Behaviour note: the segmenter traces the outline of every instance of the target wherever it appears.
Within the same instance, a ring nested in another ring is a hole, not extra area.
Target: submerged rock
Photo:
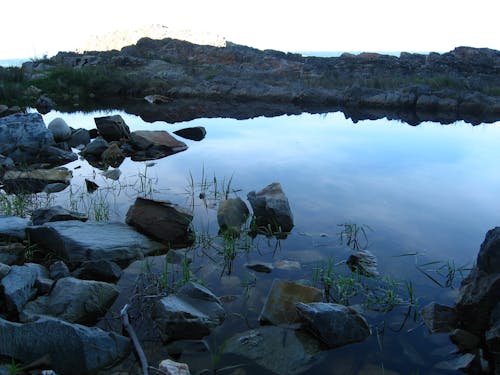
[[[46,355],[50,357],[52,367],[57,373],[70,375],[95,374],[100,370],[113,364],[126,357],[130,351],[130,343],[127,338],[111,332],[106,332],[98,328],[94,328],[73,324],[55,318],[41,318],[37,321],[23,324],[10,322],[0,318],[0,355],[11,358],[15,358],[25,363],[30,363]]]
[[[128,126],[120,115],[114,115],[108,116],[94,118],[95,123],[99,133],[105,140],[109,142],[114,141],[120,141],[127,140],[130,134],[130,130]]]
[[[206,130],[204,127],[198,126],[200,127],[194,127],[186,128],[175,131],[174,130],[174,134],[175,134],[186,139],[197,141],[200,141],[204,139],[206,135]]]
[[[380,274],[377,269],[377,260],[375,256],[370,252],[366,250],[362,250],[356,252],[348,257],[346,263],[351,270],[352,271],[368,277],[376,277]]]
[[[257,272],[267,273],[271,273],[274,268],[273,264],[271,263],[257,262],[250,262],[245,264],[245,268],[246,267]]]
[[[294,226],[293,217],[288,200],[282,189],[281,185],[275,182],[269,185],[257,193],[254,190],[248,193],[247,197],[252,207],[256,221],[257,226],[269,227],[270,226],[273,231],[282,232],[290,232]]]
[[[153,200],[139,197],[129,209],[126,216],[126,223],[134,227],[139,231],[163,243],[168,244],[173,248],[180,248],[188,246],[195,240],[189,225],[194,217],[186,210],[168,201]]]
[[[31,218],[33,225],[41,225],[47,222],[63,221],[74,220],[79,220],[84,222],[88,220],[88,216],[86,214],[68,210],[60,206],[53,206],[49,208],[37,209],[32,212]]]
[[[121,175],[121,170],[119,169],[110,169],[112,170],[108,170],[101,172],[101,176],[102,175],[107,178],[112,180],[117,181]]]
[[[249,211],[247,206],[241,198],[229,198],[231,199],[226,199],[220,202],[217,213],[217,220],[221,231],[228,231],[236,233],[239,233],[241,227],[246,221],[249,215]]]
[[[424,322],[427,327],[432,333],[439,332],[450,332],[456,324],[456,314],[455,310],[451,307],[433,302],[432,302],[421,309],[420,314]]]
[[[317,302],[319,303],[297,303],[295,306],[300,317],[306,324],[306,326],[315,336],[320,338],[330,349],[352,343],[363,341],[371,335],[371,331],[367,322],[357,311],[347,306],[337,304]]]
[[[113,143],[102,153],[101,157],[103,163],[114,168],[118,168],[121,165],[125,158],[125,155],[118,145],[119,144]]]
[[[179,152],[184,151],[188,148],[186,144],[174,138],[167,131],[135,131],[130,134],[130,145],[133,147],[134,151],[131,158],[136,161],[141,161],[152,160],[162,158]]]
[[[62,183],[68,186],[72,177],[72,172],[64,169],[35,169],[37,170],[23,171],[7,171],[3,177],[4,189],[8,194],[15,193],[13,194],[22,193],[37,193],[42,192],[47,185],[58,183]]]

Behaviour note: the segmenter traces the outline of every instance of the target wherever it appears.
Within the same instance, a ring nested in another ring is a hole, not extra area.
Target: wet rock
[[[84,179],[87,192],[91,194],[95,192],[99,187],[100,186],[93,181],[86,179]]]
[[[82,263],[80,267],[73,272],[72,275],[77,278],[87,280],[92,280],[103,281],[113,283],[117,281],[121,277],[122,271],[120,267],[115,263],[110,261],[104,260],[97,261],[89,261]]]
[[[55,141],[58,142],[62,142],[67,140],[71,137],[72,133],[71,129],[63,118],[55,118],[49,123],[47,127],[51,132]]]
[[[130,134],[130,130],[128,126],[120,115],[114,115],[112,116],[106,116],[102,117],[94,118],[95,123],[99,133],[105,140],[109,142],[114,141],[120,141],[127,140]]]
[[[239,233],[241,227],[246,221],[248,217],[249,211],[247,206],[241,198],[230,198],[220,202],[217,213],[217,220],[221,231],[228,231],[236,233]]]
[[[174,134],[175,134],[186,139],[192,140],[195,141],[200,141],[204,139],[206,135],[206,129],[203,127],[189,127],[191,128],[186,128],[175,131],[174,130]]]
[[[48,296],[39,297],[35,300],[26,304],[21,317],[21,321],[32,320],[33,316],[44,315],[48,315],[73,323],[90,324],[96,322],[98,318],[104,315],[117,297],[119,293],[118,289],[115,285],[99,281],[85,280],[81,280],[71,277],[66,277],[58,280],[50,292]]]
[[[80,128],[73,131],[68,141],[69,146],[73,148],[76,148],[80,146],[85,146],[89,144],[90,142],[90,134],[88,130],[81,128]]]
[[[114,168],[116,168],[120,166],[124,160],[125,156],[123,152],[118,145],[119,144],[113,143],[102,153],[101,158],[104,164],[105,164]]]
[[[214,328],[222,323],[225,317],[225,312],[220,301],[211,291],[204,287],[193,282],[184,285],[176,294],[171,294],[157,301],[152,315],[160,331],[160,333],[164,341],[170,341],[180,339],[196,339],[201,338],[209,334]]]
[[[135,131],[130,134],[130,144],[133,148],[134,152],[132,156],[132,160],[141,161],[152,160],[162,158],[185,150],[188,148],[186,144],[174,138],[167,131]]]
[[[475,354],[467,353],[460,356],[450,360],[444,361],[437,363],[434,367],[437,369],[453,371],[457,371],[466,370],[472,366],[474,361],[476,357]]]
[[[3,295],[5,299],[7,310],[14,313],[19,313],[27,302],[37,294],[37,290],[35,286],[36,280],[39,278],[44,278],[48,277],[48,271],[43,266],[32,263],[26,263],[25,265],[19,266],[11,266],[8,274],[1,280],[0,284]]]
[[[442,332],[448,332],[456,326],[456,314],[455,309],[448,306],[432,302],[424,307],[420,310],[420,314],[425,324],[431,333]]]
[[[35,193],[42,192],[46,186],[55,183],[62,183],[69,186],[72,176],[72,172],[67,170],[59,169],[35,169],[37,170],[23,171],[10,171],[6,172],[3,179],[4,185],[4,189],[8,194],[15,193]]]
[[[298,261],[286,260],[281,260],[273,263],[274,267],[281,270],[291,271],[295,270],[299,270],[301,269],[301,265]]]
[[[227,341],[224,352],[226,354],[234,354],[256,363],[260,366],[274,373],[278,374],[289,375],[303,373],[316,363],[321,359],[321,346],[320,342],[305,332],[296,331],[292,329],[272,326],[267,326],[243,332],[234,336]]]
[[[18,217],[12,216],[8,216],[0,215],[0,238],[4,238],[8,240],[13,239],[24,240],[26,237],[25,231],[27,227],[31,224],[30,220]]]
[[[370,252],[366,250],[362,250],[354,253],[349,256],[346,262],[351,271],[360,273],[362,275],[369,277],[376,277],[380,274],[377,269],[377,260],[375,256]]]
[[[158,367],[159,367],[160,372],[161,370],[163,374],[168,375],[190,375],[189,366],[185,363],[181,363],[173,361],[169,359],[160,362]]]
[[[39,209],[34,210],[31,215],[31,218],[33,225],[41,225],[47,222],[63,221],[74,220],[79,220],[84,222],[88,220],[88,216],[86,214],[68,210],[60,206],[53,206],[49,208]]]
[[[169,244],[173,248],[180,248],[188,246],[192,243],[194,239],[190,227],[193,216],[186,210],[168,201],[153,200],[139,197],[129,209],[126,216],[126,223],[134,227],[139,231],[163,243]]]
[[[363,341],[371,335],[371,331],[367,322],[357,311],[349,307],[337,304],[317,302],[319,303],[297,303],[296,306],[299,317],[306,323],[306,327],[317,337],[319,337],[330,349],[352,343]]]
[[[20,360],[25,363],[33,362],[46,355],[50,356],[53,369],[60,374],[76,375],[87,374],[96,374],[99,370],[109,366],[126,357],[130,351],[130,341],[124,337],[111,332],[106,332],[98,328],[92,328],[68,323],[58,319],[48,318],[42,318],[34,322],[22,324],[15,323],[0,319],[0,355]]]
[[[63,222],[50,222],[40,226],[34,226],[26,229],[33,244],[37,244],[42,248],[53,250],[71,264],[76,264],[87,261],[108,260],[126,264],[136,259],[140,259],[149,254],[165,250],[164,246],[145,237],[125,224],[116,222],[95,222],[65,221]]]
[[[248,193],[247,197],[252,207],[256,220],[256,225],[266,227],[271,226],[273,231],[286,232],[290,232],[294,226],[293,221],[293,217],[288,200],[279,183],[273,183],[256,193],[254,190]]]
[[[479,347],[480,341],[479,337],[465,330],[461,329],[454,329],[450,334],[450,338],[453,343],[457,346],[460,352],[470,352],[474,351]]]
[[[299,316],[296,311],[295,304],[300,302],[309,303],[322,301],[323,297],[322,291],[316,288],[311,287],[284,280],[275,279],[272,285],[260,315],[259,320],[262,324],[288,324],[300,322]]]
[[[8,274],[10,270],[10,266],[2,263],[0,263],[0,280]]]
[[[25,245],[21,243],[16,242],[14,243],[6,243],[4,244],[0,243],[0,263],[8,265],[21,265],[25,263],[26,257],[26,249]]]
[[[51,279],[56,280],[70,276],[70,272],[69,269],[66,264],[62,261],[57,261],[50,265],[49,270],[49,274]]]
[[[266,273],[271,273],[274,268],[272,264],[271,263],[253,262],[249,262],[251,263],[246,263],[245,266],[246,267],[253,270],[257,272]]]
[[[67,151],[59,147],[51,146],[45,146],[38,152],[36,156],[38,160],[48,164],[51,166],[60,166],[74,161],[78,159],[78,156],[74,153],[70,151]],[[66,144],[59,144],[63,146]],[[24,162],[28,162],[26,159]]]
[[[117,181],[121,175],[121,170],[119,169],[110,169],[112,170],[108,170],[101,172],[101,176],[102,175],[107,178],[112,180]]]
[[[81,155],[85,157],[86,158],[93,158],[100,159],[103,152],[107,150],[109,146],[109,144],[105,139],[101,137],[96,137],[92,142],[88,143],[86,147],[81,150]]]
[[[42,192],[47,194],[51,194],[59,192],[64,190],[70,185],[63,183],[50,183],[52,184],[48,184],[43,188]]]

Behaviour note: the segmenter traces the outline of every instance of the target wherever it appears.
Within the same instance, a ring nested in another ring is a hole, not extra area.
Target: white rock
[[[67,123],[61,118],[55,118],[48,124],[48,128],[52,133],[55,141],[58,142],[64,141],[70,138],[72,134],[71,130]]]
[[[190,375],[190,373],[188,365],[184,363],[175,362],[169,359],[160,362],[159,367],[160,371],[167,375]]]

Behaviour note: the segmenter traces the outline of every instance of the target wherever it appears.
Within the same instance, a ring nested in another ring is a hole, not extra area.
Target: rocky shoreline
[[[414,124],[427,120],[448,122],[463,119],[473,123],[497,121],[500,117],[500,51],[484,48],[459,47],[445,54],[432,53],[428,54],[402,53],[399,57],[375,53],[343,54],[339,57],[320,58],[269,50],[264,51],[228,42],[222,47],[200,45],[168,38],[160,40],[142,38],[135,44],[113,51],[80,53],[60,52],[53,58],[25,63],[21,69],[17,97],[8,98],[14,102],[33,105],[42,110],[53,108],[96,107],[115,104],[119,101],[155,96],[161,100],[152,100],[156,119],[187,102],[199,101],[190,113],[200,112],[212,116],[223,116],[232,110],[223,103],[230,103],[239,107],[251,106],[244,115],[249,117],[264,114],[274,107],[274,112],[321,111],[340,109],[360,118],[387,115],[408,120]]]

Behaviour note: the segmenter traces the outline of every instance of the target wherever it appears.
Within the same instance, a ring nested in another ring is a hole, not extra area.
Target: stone
[[[135,131],[130,134],[130,144],[135,150],[131,158],[136,161],[142,161],[158,159],[175,154],[179,152],[184,151],[188,148],[186,144],[174,138],[167,131]]]
[[[30,220],[23,218],[11,216],[0,215],[0,237],[8,240],[13,239],[24,240],[26,237],[25,230],[30,224]]]
[[[222,323],[225,317],[225,311],[220,301],[211,291],[204,287],[193,282],[190,282],[185,285],[175,294],[171,294],[157,301],[153,310],[152,316],[157,326],[164,341],[169,341],[181,339],[199,339],[209,334],[214,328]]]
[[[117,181],[121,175],[121,170],[119,169],[110,169],[112,170],[107,170],[100,173],[104,176],[104,177],[112,180]]]
[[[271,273],[274,268],[274,267],[271,263],[255,262],[249,262],[251,263],[246,263],[245,266],[246,267],[257,272],[266,273]]]
[[[453,343],[457,346],[460,352],[473,352],[479,347],[480,341],[479,337],[465,330],[461,329],[454,329],[450,334],[450,338]]]
[[[35,193],[42,192],[46,186],[55,183],[62,183],[69,186],[72,176],[72,172],[67,170],[59,169],[34,169],[36,170],[22,171],[7,171],[4,176],[3,180],[4,184],[4,189],[8,194],[15,193]]]
[[[357,272],[362,275],[368,277],[376,277],[380,275],[377,269],[377,261],[376,257],[372,253],[367,250],[362,250],[354,253],[349,256],[346,262],[347,266],[354,272]]]
[[[239,233],[241,227],[246,221],[249,215],[249,211],[247,206],[240,197],[236,198],[231,198],[223,200],[219,203],[219,206],[217,212],[217,220],[221,231],[228,231],[236,233]]]
[[[26,248],[24,244],[16,242],[12,243],[0,244],[0,263],[8,265],[21,265],[25,263],[26,257]]]
[[[91,158],[96,158],[100,159],[103,152],[107,150],[109,146],[109,144],[105,139],[101,137],[97,137],[91,142],[86,145],[81,151],[81,155],[85,157],[86,158],[90,157]]]
[[[34,210],[31,215],[32,225],[41,225],[47,222],[63,221],[74,220],[79,220],[84,222],[88,220],[88,216],[86,214],[68,210],[60,206],[53,206],[49,208],[38,209]]]
[[[45,185],[45,186],[42,191],[42,192],[47,194],[51,194],[63,191],[64,190],[69,186],[68,184],[60,183],[52,183]]]
[[[127,338],[112,332],[106,332],[98,328],[73,324],[57,319],[44,317],[29,323],[15,323],[0,319],[0,355],[11,358],[15,358],[25,363],[29,363],[39,359],[47,354],[51,359],[52,367],[57,373],[71,375],[96,374],[102,369],[118,362],[127,356],[131,350],[130,342]]]
[[[43,93],[37,100],[35,106],[39,112],[44,114],[48,113],[52,109],[56,107],[57,105],[54,100],[47,95]]]
[[[252,191],[248,193],[247,197],[252,207],[257,226],[261,226],[266,227],[270,226],[273,231],[284,232],[290,232],[294,226],[293,217],[288,200],[279,183],[274,182],[258,192]]]
[[[151,240],[123,223],[115,222],[96,222],[65,221],[61,222],[50,222],[40,226],[29,227],[27,231],[33,244],[37,244],[41,247],[55,252],[71,265],[87,261],[109,260],[119,263],[127,264],[136,259],[141,259],[146,255],[158,252],[165,251],[165,246]]]
[[[123,152],[120,148],[117,143],[113,143],[102,153],[101,157],[102,161],[107,165],[112,167],[115,168],[119,167],[121,165],[125,158],[125,156]]]
[[[108,116],[94,118],[95,123],[99,133],[105,140],[109,142],[114,141],[118,141],[127,140],[130,134],[130,130],[128,126],[120,115],[114,115]]]
[[[295,305],[299,316],[310,331],[330,348],[334,348],[352,343],[363,341],[371,335],[371,331],[367,322],[357,311],[347,306],[331,303],[316,302],[318,303],[298,303]]]
[[[276,279],[273,282],[259,317],[260,324],[290,324],[299,322],[300,318],[296,311],[295,304],[300,302],[309,303],[322,301],[323,297],[322,291],[316,288],[303,285],[289,281]]]
[[[10,271],[10,266],[2,263],[0,263],[0,280],[7,275]]]
[[[0,180],[6,171],[15,169],[15,165],[14,161],[10,158],[0,154]]]
[[[132,226],[142,233],[170,246],[172,248],[181,248],[186,247],[193,243],[194,239],[190,226],[193,216],[186,210],[168,201],[153,200],[139,197],[129,209],[126,216],[126,223]]]
[[[46,146],[40,149],[36,156],[38,158],[37,161],[38,162],[48,163],[52,167],[64,165],[77,160],[78,156],[74,153],[70,151],[65,150],[61,148],[59,146],[65,147],[66,143],[56,145],[59,147],[53,146]],[[23,161],[27,164],[28,159]]]
[[[69,269],[66,264],[62,261],[57,261],[50,265],[49,270],[49,274],[51,279],[56,280],[70,276],[70,272]]]
[[[172,101],[172,99],[162,95],[154,94],[152,95],[148,95],[143,98],[149,103],[152,104],[159,104],[168,103]]]
[[[68,138],[68,143],[70,147],[75,148],[82,146],[85,146],[89,144],[91,139],[89,131],[85,129],[81,128],[80,128],[73,131],[69,139]]]
[[[108,282],[113,283],[119,280],[121,276],[122,272],[121,268],[115,263],[111,261],[103,260],[97,261],[87,261],[82,263],[80,267],[73,272],[72,275],[77,278],[87,280],[95,280]]]
[[[304,373],[311,367],[322,359],[321,350],[321,343],[307,333],[287,328],[272,326],[264,326],[237,334],[229,339],[225,345],[224,354],[240,356],[255,363],[269,371],[276,374],[290,375]]]
[[[67,140],[71,137],[72,133],[71,129],[68,125],[64,119],[57,117],[59,118],[55,118],[48,124],[47,128],[51,131],[55,142],[62,142]]]
[[[48,296],[39,297],[35,300],[26,304],[21,317],[21,321],[32,320],[32,316],[47,315],[61,319],[72,323],[89,324],[95,323],[97,319],[104,315],[118,296],[119,290],[115,285],[103,282],[90,280],[82,280],[71,277],[66,277],[58,280],[53,287]]]
[[[15,314],[20,313],[25,304],[37,294],[37,290],[35,284],[37,279],[43,277],[48,277],[48,271],[43,266],[32,263],[26,263],[25,265],[19,266],[14,265],[10,267],[10,271],[0,282],[2,293],[6,303],[7,310]]]
[[[450,332],[456,324],[456,314],[455,310],[451,307],[433,302],[424,307],[420,310],[420,314],[425,324],[431,333],[441,332]]]
[[[183,138],[195,141],[200,141],[204,139],[206,135],[206,129],[203,127],[199,126],[197,127],[193,127],[181,129],[173,132],[175,134]]]
[[[450,360],[444,361],[438,363],[434,366],[436,369],[454,371],[466,370],[472,365],[476,357],[475,354],[467,353],[455,358]]]
[[[181,363],[173,361],[169,359],[168,359],[161,361],[158,366],[160,371],[162,371],[163,374],[168,375],[190,375],[189,366],[185,363]]]

